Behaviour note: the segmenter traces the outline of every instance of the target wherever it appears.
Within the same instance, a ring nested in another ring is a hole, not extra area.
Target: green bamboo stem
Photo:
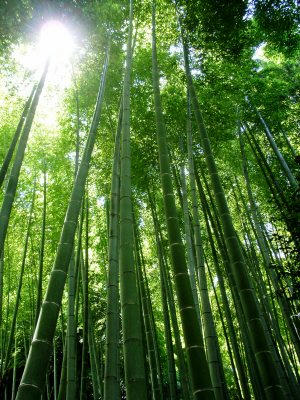
[[[128,400],[134,400],[138,398],[142,400],[146,399],[146,389],[141,330],[141,326],[136,276],[134,265],[133,248],[134,250],[133,235],[132,206],[131,199],[131,169],[130,146],[130,97],[131,75],[132,53],[132,33],[133,11],[133,1],[131,0],[130,3],[129,26],[124,80],[123,93],[122,143],[121,148],[120,211],[120,277],[122,324],[123,334],[123,346],[125,377],[126,395]]]
[[[154,214],[153,216],[156,223],[156,228],[161,250],[162,264],[163,268],[162,269],[163,280],[162,283],[164,287],[167,303],[169,309],[171,322],[172,324],[175,343],[175,347],[177,355],[178,367],[182,393],[180,394],[184,400],[190,400],[189,377],[185,361],[185,357],[181,343],[181,337],[178,324],[176,312],[175,303],[171,281],[169,274],[169,269],[166,256],[165,251],[163,244],[163,238],[161,228],[159,224],[158,219],[157,212],[155,206],[155,201],[152,201],[153,210]],[[148,190],[149,203],[153,195],[151,195],[149,189]]]
[[[60,376],[59,385],[57,399],[60,400],[64,400],[66,395],[67,374],[67,364],[68,358],[67,360],[68,351],[68,347],[67,336],[65,336],[63,332],[64,330],[63,318],[63,314],[61,311],[61,339],[62,347],[63,359],[62,359]]]
[[[182,346],[181,340],[181,336],[178,323],[175,305],[175,301],[171,282],[171,278],[169,274],[169,268],[167,264],[166,256],[164,256],[163,260],[165,267],[163,270],[164,280],[164,284],[166,289],[168,304],[170,311],[170,315],[174,334],[176,353],[177,353],[178,365],[179,372],[182,390],[182,395],[185,400],[191,398],[190,391],[190,387],[191,385],[190,380],[190,376],[186,363],[186,359],[184,350]]]
[[[13,360],[14,358],[13,365],[13,374],[12,387],[11,400],[13,400],[15,399],[16,385],[16,380],[17,362],[18,351],[17,344],[17,335],[15,335],[15,340],[14,353]]]
[[[146,265],[144,257],[142,244],[138,229],[137,230],[137,242],[141,263],[141,268],[142,278],[145,284],[145,291],[146,297],[147,307],[149,311],[149,316],[150,328],[152,333],[153,339],[153,345],[157,374],[158,385],[160,396],[164,395],[163,394],[162,385],[162,379],[163,381],[162,374],[161,366],[160,353],[158,343],[157,330],[154,316],[152,303],[151,298],[151,294],[145,266]]]
[[[103,380],[104,380],[102,364],[102,353],[100,356],[98,349],[97,344],[95,340],[94,329],[93,320],[91,323],[90,335],[92,348],[93,348],[94,361],[95,365],[95,372],[97,381],[97,385],[98,391],[100,398],[103,398],[104,394]]]
[[[80,400],[84,400],[87,399],[88,377],[88,349],[89,315],[89,297],[88,282],[89,260],[88,254],[89,246],[89,205],[88,196],[86,193],[85,206],[85,255],[84,259],[82,254],[81,262],[82,289],[82,309],[83,331],[82,349],[81,360],[81,370],[80,393]]]
[[[204,339],[206,344],[207,356],[210,372],[215,395],[215,398],[221,400],[227,397],[227,393],[226,382],[222,382],[223,368],[218,355],[219,351],[219,346],[209,298],[208,294],[207,283],[204,260],[204,256],[200,226],[200,221],[196,193],[195,177],[192,146],[191,123],[189,105],[189,98],[188,101],[187,134],[187,141],[189,168],[189,179],[191,191],[192,207],[192,211],[193,215],[192,219],[194,231],[194,238],[198,276],[198,282],[200,291],[202,320],[204,331]]]
[[[216,164],[213,156],[211,147],[199,106],[194,86],[189,64],[187,44],[184,42],[183,47],[188,88],[190,93],[194,112],[209,173],[218,209],[231,262],[230,264],[240,297],[241,303],[248,327],[252,345],[258,365],[261,378],[267,398],[273,400],[278,399],[282,400],[284,396],[275,367],[273,358],[268,346],[267,337],[266,337],[257,302],[247,271],[247,267],[241,250],[237,238],[233,225],[222,185],[219,177]]]
[[[149,191],[148,194],[149,200],[151,204],[152,217],[154,225],[156,241],[157,250],[159,263],[160,275],[160,284],[162,304],[163,309],[164,329],[166,341],[167,358],[168,368],[169,387],[170,399],[175,400],[177,399],[176,370],[173,352],[172,335],[168,308],[167,295],[166,290],[163,270],[165,266],[163,261],[162,248],[158,233],[157,225],[157,221],[155,217],[155,213],[153,205]]]
[[[191,396],[190,395],[190,382],[186,364],[185,357],[181,342],[181,336],[177,319],[174,296],[169,273],[169,268],[165,251],[163,244],[163,238],[160,226],[158,220],[157,213],[155,207],[154,208],[155,218],[157,222],[156,226],[158,231],[158,235],[161,245],[162,253],[161,251],[163,266],[165,267],[162,269],[163,275],[163,283],[165,288],[168,307],[169,307],[171,323],[172,323],[174,337],[178,363],[178,367],[181,385],[182,391],[182,396],[184,400],[189,400]]]
[[[164,264],[163,257],[163,252],[162,245],[160,241],[157,217],[154,202],[151,197],[150,191],[148,187],[147,190],[150,206],[153,223],[156,241],[156,246],[159,264],[160,276],[160,284],[162,304],[163,309],[164,329],[166,341],[167,358],[169,385],[169,392],[171,400],[177,400],[176,372],[175,363],[173,352],[173,348],[171,327],[170,323],[168,305],[167,297],[166,284],[164,277],[164,273],[163,269],[166,268]]]
[[[157,141],[159,153],[160,172],[163,192],[164,203],[167,222],[167,227],[172,264],[176,290],[183,329],[185,344],[189,363],[193,392],[194,399],[214,399],[209,372],[200,325],[198,320],[185,258],[184,248],[182,243],[172,184],[172,179],[169,159],[166,138],[165,126],[163,116],[160,96],[159,77],[157,59],[155,24],[155,0],[152,3],[152,73],[157,135]]]
[[[201,327],[200,307],[198,298],[198,294],[196,281],[196,277],[199,272],[199,264],[195,265],[196,261],[193,253],[191,228],[189,212],[188,206],[187,189],[185,174],[185,169],[184,165],[181,165],[180,172],[182,195],[183,210],[184,220],[185,242],[186,246],[187,256],[188,263],[187,264],[189,272],[189,276],[191,283],[192,292],[198,319]],[[196,267],[197,269],[197,275],[196,272]]]
[[[155,358],[156,362],[158,379],[158,384],[159,388],[160,396],[163,396],[163,391],[162,384],[163,382],[162,369],[160,353],[156,326],[154,316],[150,290],[145,266],[145,262],[142,249],[141,241],[138,235],[138,245],[139,245],[142,269],[142,271],[145,283],[146,295],[149,310],[150,322],[150,326],[153,333],[154,349]]]
[[[82,248],[82,235],[84,215],[84,207],[82,207],[78,231],[78,236],[76,253],[74,261],[74,250],[72,253],[69,268],[68,295],[68,310],[67,333],[67,355],[66,378],[66,400],[73,400],[76,395],[77,383],[76,384],[77,356],[77,347],[76,343],[78,319],[78,315],[80,276],[80,267]]]
[[[121,133],[123,108],[121,104],[119,114],[118,123],[115,140],[115,144],[112,174],[111,192],[110,197],[109,226],[109,247],[108,252],[109,263],[107,289],[106,334],[105,357],[104,392],[104,400],[116,399],[119,397],[118,369],[119,327],[119,259],[118,254],[119,232],[118,222],[119,218],[120,186],[120,178],[119,174],[120,162],[120,137]]]
[[[47,73],[49,63],[47,62],[40,80],[38,84],[32,100],[20,138],[18,146],[13,164],[8,181],[0,213],[0,260],[2,259],[4,250],[4,245],[10,216],[16,193],[19,176],[29,135],[40,96],[43,88]],[[2,274],[0,276],[0,284],[1,286],[0,295],[2,295],[2,286],[3,278]],[[0,268],[0,274],[3,273],[3,268]],[[2,303],[2,299],[1,297],[0,306]],[[0,308],[0,312],[2,312],[1,306]]]
[[[4,304],[4,307],[6,311],[4,316],[6,317],[2,318],[1,325],[1,354],[0,375],[2,376],[3,367],[4,363],[5,355],[6,345],[9,329],[8,330],[9,313],[11,301],[10,302],[11,296],[11,272],[10,251],[10,247],[8,238],[7,237],[6,248],[6,254],[7,272],[7,293],[6,300]],[[4,265],[3,260],[3,253],[2,256],[2,262]],[[25,352],[26,355],[26,348],[24,348]]]
[[[54,266],[51,274],[47,292],[44,302],[42,306],[38,322],[34,335],[17,396],[17,400],[32,399],[39,399],[43,391],[47,366],[50,355],[57,320],[62,298],[68,268],[72,252],[75,233],[87,176],[89,164],[96,137],[97,130],[100,118],[105,85],[105,80],[108,63],[108,50],[107,50],[97,102],[88,138],[82,159],[76,178],[61,234],[60,242],[57,251]]]
[[[221,321],[232,367],[235,382],[238,393],[241,398],[244,396],[244,400],[250,400],[250,393],[244,368],[239,350],[236,336],[233,325],[229,304],[226,293],[224,282],[219,263],[217,252],[214,243],[211,230],[208,219],[207,213],[205,209],[205,203],[204,206],[204,214],[207,230],[209,242],[211,247],[214,264],[217,275],[220,288],[222,301],[224,308],[229,334],[228,336],[224,320],[222,316],[222,309],[217,294],[209,267],[208,268],[212,285],[214,290],[216,300],[219,313],[221,317]],[[242,397],[242,390],[244,395]]]
[[[246,100],[254,110],[259,118],[260,121],[263,127],[266,134],[268,140],[280,164],[282,170],[286,176],[291,186],[295,191],[298,189],[299,185],[297,181],[286,162],[283,156],[277,146],[269,127],[259,111],[250,101],[246,96]]]
[[[73,400],[76,395],[76,374],[77,350],[76,345],[77,327],[75,315],[77,280],[79,266],[83,220],[83,207],[82,210],[78,232],[78,246],[79,250],[76,254],[76,260],[74,260],[74,249],[73,249],[69,266],[68,283],[68,309],[67,332],[67,367],[66,390],[66,400]],[[74,179],[76,179],[76,175],[78,170],[79,162],[80,117],[79,108],[78,89],[75,77],[74,78],[77,122],[76,127],[76,143],[75,152]]]
[[[249,270],[253,278],[252,280],[255,284],[256,290],[259,294],[261,301],[261,305],[260,309],[262,317],[263,327],[266,334],[267,339],[269,348],[272,353],[281,383],[281,385],[286,394],[288,392],[288,398],[291,398],[289,391],[288,383],[282,366],[282,361],[276,343],[273,339],[272,329],[273,327],[276,333],[276,327],[272,318],[272,311],[268,299],[266,295],[267,291],[267,288],[264,281],[264,278],[259,267],[259,263],[253,248],[252,255],[253,253],[255,257],[255,263],[251,262],[251,257],[245,253],[245,258],[248,258],[248,262]],[[252,223],[245,201],[242,195],[241,189],[236,179],[237,188],[239,189],[239,193],[250,222],[251,222],[253,231],[256,233],[255,227]],[[237,206],[239,215],[242,215],[242,212],[239,206],[237,198],[236,199]],[[250,235],[246,227],[246,234],[250,241],[251,241]],[[235,194],[235,191],[232,192]]]
[[[237,181],[236,182],[244,207],[248,216],[249,221],[253,231],[256,236],[259,248],[261,252],[263,259],[265,265],[266,273],[270,278],[273,286],[276,292],[280,291],[277,279],[274,271],[271,267],[270,251],[268,251],[267,244],[263,235],[261,225],[258,218],[257,209],[252,192],[248,176],[246,163],[244,161],[244,171],[246,179],[246,184],[251,207],[252,211],[253,223],[249,215],[245,201],[242,196],[241,189]],[[292,312],[289,308],[288,304],[283,296],[278,296],[278,302],[282,312],[282,314],[287,322],[292,336],[294,345],[298,355],[299,353],[299,337],[297,336],[297,332],[294,326],[291,321]],[[265,298],[264,293],[266,293],[266,287],[264,286],[261,290],[261,296],[265,303],[268,302],[268,298]],[[279,328],[276,324],[276,319],[274,322],[274,315],[272,320],[274,327],[278,334],[277,336],[281,336]],[[259,268],[257,270],[260,275],[257,280],[261,285],[264,281]],[[269,303],[267,306],[270,311],[271,309]],[[267,315],[272,317],[269,311]]]
[[[1,355],[1,360],[3,360],[3,349],[4,351],[3,344],[3,318],[2,314],[3,302],[3,286],[4,266],[4,253],[3,251],[1,255],[0,253],[0,326],[1,346],[1,350],[0,357]],[[0,369],[1,371],[1,366],[2,362],[0,365]]]
[[[25,104],[23,111],[18,124],[10,145],[8,149],[0,170],[0,188],[1,188],[7,172],[10,163],[17,143],[19,138],[22,131],[23,126],[27,116],[29,108],[31,104],[34,93],[36,89],[36,85],[34,85],[29,97]]]
[[[297,155],[296,151],[293,146],[292,146],[288,137],[284,129],[281,126],[281,131],[283,136],[290,151],[294,159],[295,159]]]
[[[135,237],[136,259],[136,266],[137,272],[138,282],[140,289],[141,303],[143,314],[145,330],[147,348],[148,358],[150,370],[150,378],[152,391],[152,399],[155,400],[161,399],[161,394],[158,381],[158,375],[154,344],[154,333],[151,326],[149,304],[147,297],[147,293],[145,285],[145,278],[142,271],[142,263],[140,253],[140,249],[138,243],[137,232],[137,228],[135,223]]]
[[[56,340],[54,337],[53,344],[53,394],[54,400],[57,400],[57,351],[56,344]]]
[[[27,227],[24,246],[21,266],[20,271],[18,286],[16,295],[16,299],[9,335],[6,351],[5,359],[3,369],[3,373],[5,373],[8,366],[9,366],[9,362],[11,355],[11,349],[13,345],[13,340],[15,336],[16,325],[19,306],[21,298],[21,292],[23,284],[23,278],[25,269],[30,233],[32,222],[34,206],[35,202],[36,190],[36,182],[34,185],[32,199],[29,214]]]
[[[245,128],[246,126],[245,134],[248,141],[257,160],[268,184],[271,191],[272,191],[275,201],[279,197],[282,202],[287,208],[288,202],[283,191],[278,182],[275,176],[268,163],[266,158],[261,149],[258,141],[249,125],[245,121]]]
[[[42,288],[43,274],[44,260],[45,238],[46,219],[47,193],[47,181],[46,168],[44,169],[43,178],[43,203],[42,222],[41,237],[41,241],[39,259],[38,283],[36,304],[35,323],[35,327],[37,322],[42,300]]]
[[[256,236],[259,248],[261,252],[265,266],[267,277],[274,274],[274,272],[271,268],[271,252],[266,241],[263,231],[261,221],[260,221],[258,208],[255,201],[250,182],[248,171],[247,161],[245,151],[243,138],[240,127],[238,127],[239,140],[242,158],[243,171],[249,200],[251,217],[250,216],[245,201],[242,197],[241,189],[238,186],[240,193],[249,221]],[[291,390],[289,396],[296,398],[297,394],[294,375],[291,372],[282,339],[278,321],[274,313],[275,307],[271,306],[268,296],[265,296],[267,289],[257,261],[256,263],[258,267],[257,269],[258,275],[257,283],[259,284],[259,288],[261,292],[261,298],[267,310],[266,314],[266,318],[274,329],[275,336],[280,348],[280,352],[285,361],[284,363],[285,368],[279,365],[279,370],[282,370],[281,378],[287,390]],[[286,369],[290,370],[289,379],[287,375]],[[279,353],[277,350],[279,360],[282,361]],[[255,256],[255,250],[253,249],[253,253]],[[251,238],[249,241],[252,246]],[[236,182],[238,184],[237,179]]]
[[[92,314],[89,310],[88,319],[88,340],[89,356],[91,369],[91,373],[93,390],[93,397],[95,400],[100,399],[101,394],[100,393],[100,389],[98,376],[97,367],[97,361],[95,343],[93,336],[93,331],[94,327],[93,320],[91,313]]]

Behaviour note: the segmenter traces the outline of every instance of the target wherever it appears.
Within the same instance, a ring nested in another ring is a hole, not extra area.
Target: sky
[[[54,20],[50,20],[42,26],[40,32],[37,32],[37,39],[35,43],[29,44],[19,44],[14,48],[13,57],[19,68],[20,81],[19,84],[19,94],[24,100],[28,98],[30,92],[33,84],[39,80],[46,62],[50,57],[50,65],[45,84],[39,103],[38,123],[44,125],[50,129],[54,130],[57,128],[59,111],[63,100],[65,90],[72,85],[72,63],[79,50],[71,31],[68,30],[61,22]],[[25,75],[28,79],[23,79]]]

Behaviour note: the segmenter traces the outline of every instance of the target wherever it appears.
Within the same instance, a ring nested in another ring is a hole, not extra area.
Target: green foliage
[[[192,38],[193,45],[197,48],[218,49],[222,54],[238,57],[249,40],[246,33],[247,27],[247,21],[243,18],[246,13],[247,5],[247,1],[241,0],[236,1],[202,0],[195,1],[191,0],[183,3],[186,7],[186,13],[184,16],[184,20],[186,27]]]
[[[47,208],[43,287],[45,294],[73,184],[77,126],[77,97],[79,106],[79,155],[81,159],[93,114],[93,110],[99,84],[100,67],[109,38],[112,47],[102,115],[89,172],[87,188],[90,200],[89,275],[89,298],[100,368],[104,366],[108,261],[108,238],[107,215],[116,127],[123,83],[125,54],[124,47],[128,25],[128,3],[120,0],[90,1],[11,1],[0,2],[0,159],[2,163],[21,114],[23,106],[35,80],[35,73],[22,64],[15,52],[25,55],[37,38],[40,25],[49,18],[57,18],[65,23],[76,37],[77,47],[72,59],[70,84],[63,89],[49,78],[45,86],[29,137],[9,224],[4,254],[3,309],[0,340],[0,361],[11,324],[34,180],[36,179],[36,198],[17,323],[17,385],[20,380],[33,330],[43,207],[42,176],[45,167],[47,172]],[[260,282],[255,279],[255,265],[259,265],[267,295],[258,296],[260,305],[269,299],[273,307],[270,314],[275,314],[291,361],[297,353],[278,300],[285,295],[292,315],[297,315],[295,306],[299,290],[298,255],[294,237],[291,233],[291,224],[297,229],[299,206],[257,117],[244,99],[247,94],[268,124],[277,145],[295,176],[299,178],[299,104],[298,17],[295,2],[287,0],[277,1],[190,1],[177,3],[191,49],[191,68],[197,96],[236,232],[251,262],[249,272],[257,294]],[[170,258],[167,243],[167,231],[160,183],[151,69],[151,12],[150,1],[136,1],[133,37],[137,28],[132,67],[130,134],[131,138],[131,189],[140,235],[155,322],[163,381],[164,396],[168,400],[168,372],[157,249],[148,194],[148,188],[155,199],[165,258],[169,266]],[[174,2],[159,0],[157,4],[157,42],[160,90],[168,147],[172,163],[178,171],[180,163],[187,163],[186,138],[187,99],[182,47]],[[249,205],[243,172],[237,133],[237,118],[248,124],[286,202],[284,203],[275,187],[271,188],[246,137],[245,150],[251,187],[265,227],[273,245],[271,269],[277,274],[280,286],[273,288],[246,209]],[[236,333],[247,380],[249,376],[248,348],[244,343],[239,313],[223,261],[225,259],[214,232],[213,237],[228,299],[233,326]],[[211,281],[206,280],[230,398],[239,396]],[[204,209],[202,205],[199,209],[205,257],[213,275],[217,294],[223,308],[220,286],[204,218]],[[66,324],[68,297],[65,290],[62,303],[63,324],[59,323],[56,328],[57,358],[57,377],[60,373]],[[194,115],[192,115],[193,155],[198,173],[201,169],[208,180],[208,171],[204,164],[203,144],[198,134]],[[79,371],[83,328],[81,282],[79,276],[77,348],[77,366]],[[180,352],[176,345],[172,326],[177,385],[181,397]],[[175,199],[179,217],[180,237],[184,238],[179,184]],[[121,394],[125,397],[123,355],[122,349],[120,355]],[[48,372],[49,386],[53,388],[53,357]],[[6,374],[11,392],[12,357]],[[239,183],[246,207],[244,207],[235,182]],[[263,43],[260,54],[253,59],[253,52]],[[272,339],[279,347],[279,341],[272,327]],[[86,394],[93,398],[91,379]],[[0,197],[2,203],[7,183],[7,176]],[[189,209],[191,214],[191,193],[188,187]],[[176,313],[179,322],[179,311],[176,299]],[[297,362],[293,360],[292,369],[298,368]],[[182,325],[179,324],[180,335],[183,340]],[[172,275],[171,288],[175,291]],[[209,202],[212,215],[214,206]]]
[[[296,2],[292,0],[254,0],[255,9],[254,14],[254,18],[260,32],[263,40],[268,42],[273,48],[287,55],[291,55],[297,50],[299,50],[299,9]]]

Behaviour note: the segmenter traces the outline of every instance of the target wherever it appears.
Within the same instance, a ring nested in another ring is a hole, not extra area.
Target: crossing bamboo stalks
[[[155,110],[157,135],[157,141],[159,153],[160,172],[163,192],[164,202],[172,264],[180,313],[183,329],[190,370],[193,389],[193,396],[197,399],[213,399],[214,397],[204,347],[200,326],[197,316],[185,258],[184,249],[181,238],[173,189],[171,172],[166,139],[165,127],[164,123],[160,96],[159,81],[157,58],[155,24],[155,0],[152,4],[152,68],[153,86]]]
[[[23,111],[18,124],[10,145],[8,149],[0,170],[0,188],[1,188],[7,172],[10,163],[17,143],[23,128],[28,112],[30,106],[32,101],[32,99],[36,89],[36,85],[34,85],[29,97],[25,104]]]
[[[17,395],[17,400],[34,399],[40,399],[44,385],[46,372],[52,346],[55,329],[60,307],[69,264],[73,247],[75,233],[87,176],[89,167],[90,160],[96,137],[97,130],[101,114],[101,110],[104,93],[106,73],[108,65],[108,49],[107,49],[96,106],[88,138],[80,166],[78,170],[64,224],[62,229],[60,241],[57,251],[54,266],[50,278],[46,295],[41,310],[22,378]]]
[[[232,221],[222,185],[219,177],[217,167],[213,155],[210,143],[201,113],[190,69],[188,50],[185,39],[183,39],[183,44],[185,65],[188,88],[191,96],[191,100],[201,142],[215,197],[230,258],[230,264],[237,287],[243,310],[248,326],[251,339],[251,343],[258,363],[261,379],[263,383],[265,392],[268,399],[278,399],[282,400],[284,396],[275,367],[273,358],[268,346],[267,340],[261,319],[256,297],[251,285],[243,255],[240,248]]]

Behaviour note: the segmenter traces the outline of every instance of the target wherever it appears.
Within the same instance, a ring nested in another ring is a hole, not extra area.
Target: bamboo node
[[[171,246],[175,245],[179,245],[182,243],[178,242],[174,242],[169,245]],[[174,218],[175,218],[175,217],[174,216]]]
[[[53,345],[52,344],[52,343],[45,339],[43,339],[33,338],[32,343],[41,342],[41,343],[45,343],[49,346]]]
[[[262,350],[258,352],[255,352],[255,356],[260,355],[258,354],[266,353],[270,354],[272,352],[269,350]]]
[[[53,305],[57,306],[58,310],[60,307],[61,306],[57,303],[53,301],[48,301],[46,300],[42,303],[44,304],[48,303],[49,304],[55,304]]]
[[[195,391],[193,391],[194,396],[197,392],[198,393],[206,391],[212,392],[214,390],[211,388],[201,388],[203,389],[198,389]]]
[[[33,387],[37,389],[42,393],[42,391],[37,385],[29,383],[20,383],[20,387],[22,386],[26,386]]]
[[[194,309],[194,306],[188,306],[186,307],[180,308],[180,312],[181,311],[188,309]]]

